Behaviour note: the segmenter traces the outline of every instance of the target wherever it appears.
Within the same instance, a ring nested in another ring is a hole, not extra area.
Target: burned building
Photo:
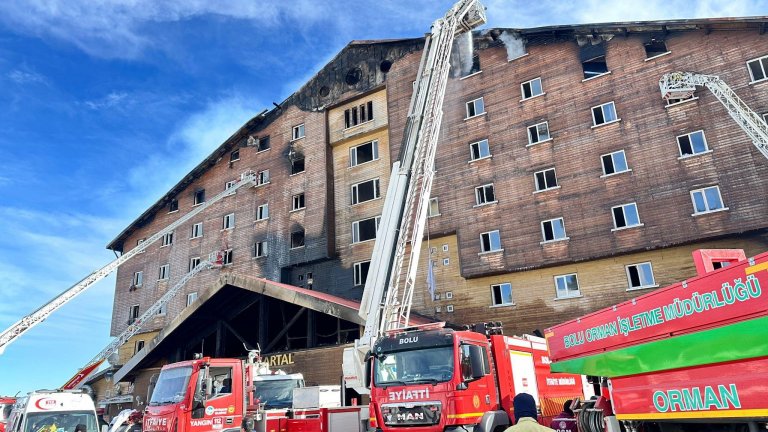
[[[562,26],[527,29],[491,29],[473,33],[471,41],[459,41],[446,94],[423,257],[413,310],[425,318],[460,324],[486,320],[504,321],[507,334],[528,333],[695,275],[690,251],[703,248],[742,248],[750,255],[766,250],[766,178],[768,163],[715,97],[702,87],[688,100],[662,100],[657,82],[664,73],[682,70],[718,75],[757,113],[768,113],[768,17]],[[353,41],[291,97],[246,123],[107,246],[123,253],[234,183],[245,170],[258,173],[259,185],[226,197],[118,269],[111,333],[118,334],[210,252],[225,251],[225,266],[198,274],[121,352],[117,379],[135,382],[134,392],[142,394],[161,364],[188,358],[194,352],[220,356],[243,356],[243,342],[280,356],[281,367],[302,369],[312,383],[338,383],[341,346],[357,338],[361,321],[354,312],[366,278],[393,160],[397,159],[424,39]],[[436,281],[432,294],[426,287],[428,259]]]

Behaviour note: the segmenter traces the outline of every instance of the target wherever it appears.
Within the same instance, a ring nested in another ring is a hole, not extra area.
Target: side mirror
[[[465,344],[460,346],[460,364],[462,379],[465,382],[470,382],[478,379],[486,375],[485,366],[484,368],[483,350],[481,346]]]
[[[373,357],[368,357],[365,363],[364,384],[366,388],[370,389],[371,387],[371,379],[372,367]]]
[[[213,385],[213,379],[210,377],[206,377],[205,380],[205,396],[207,400],[212,395]]]

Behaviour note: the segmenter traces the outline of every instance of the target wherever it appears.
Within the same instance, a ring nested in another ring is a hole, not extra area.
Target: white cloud
[[[29,70],[15,69],[7,73],[8,78],[18,84],[39,83],[45,83],[47,82],[45,77],[39,73]]]
[[[112,92],[99,99],[86,101],[84,103],[87,107],[93,110],[98,110],[111,108],[119,105],[125,103],[125,100],[128,96],[128,94],[124,92]]]

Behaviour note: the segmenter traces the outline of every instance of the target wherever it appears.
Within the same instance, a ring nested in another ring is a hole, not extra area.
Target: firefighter
[[[526,393],[519,393],[514,397],[513,402],[515,420],[515,424],[504,431],[507,432],[544,432],[548,431],[553,432],[555,430],[539,424],[537,420],[538,415],[534,398],[530,395]]]
[[[564,404],[562,412],[555,418],[551,421],[550,427],[558,432],[578,432],[577,421],[573,412],[571,408],[572,400],[567,400]]]

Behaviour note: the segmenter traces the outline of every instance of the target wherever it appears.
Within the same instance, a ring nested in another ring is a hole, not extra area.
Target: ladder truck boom
[[[54,312],[97,282],[104,278],[124,263],[143,251],[165,235],[171,232],[223,198],[235,194],[238,189],[247,185],[257,185],[257,175],[250,170],[241,174],[240,180],[226,190],[221,192],[158,232],[151,236],[131,250],[103,267],[95,271],[36,310],[18,321],[0,334],[0,355],[8,345],[36,325],[43,321]]]
[[[360,315],[366,322],[362,337],[356,341],[356,348],[344,350],[344,375],[348,387],[353,387],[359,393],[368,393],[363,383],[364,358],[378,336],[389,330],[408,326],[414,286],[434,173],[434,159],[442,116],[442,107],[448,79],[452,46],[456,36],[466,33],[471,40],[471,30],[486,22],[484,6],[477,0],[460,0],[444,16],[433,23],[431,31],[426,37],[413,95],[410,104],[403,142],[398,160],[393,164],[379,229],[361,302]]]
[[[215,252],[210,254],[208,259],[198,264],[181,279],[110,343],[103,349],[63,386],[61,388],[65,390],[78,388],[98,366],[127,341],[142,330],[144,324],[147,322],[159,311],[183,288],[186,283],[203,270],[221,266],[223,257],[221,252]]]
[[[674,99],[691,97],[697,86],[703,86],[709,89],[725,107],[729,114],[747,134],[764,157],[768,158],[768,124],[756,113],[721,79],[717,76],[686,72],[674,72],[663,75],[659,82],[661,92],[664,99]]]

